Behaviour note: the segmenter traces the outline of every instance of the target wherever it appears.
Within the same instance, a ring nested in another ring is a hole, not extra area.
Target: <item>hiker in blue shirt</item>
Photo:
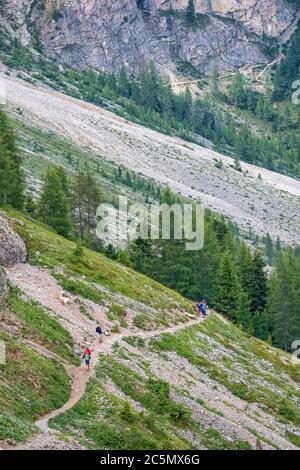
[[[201,306],[202,315],[205,319],[207,315],[207,305],[205,300],[203,300],[200,305],[201,305]]]
[[[196,304],[198,311],[199,316],[206,318],[207,314],[207,305],[205,300],[202,301],[197,304]]]

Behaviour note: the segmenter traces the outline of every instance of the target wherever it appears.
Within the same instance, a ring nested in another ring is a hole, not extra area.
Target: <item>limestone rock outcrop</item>
[[[21,238],[13,229],[11,225],[7,219],[0,215],[0,266],[5,267],[10,267],[16,264],[25,262],[27,257],[27,252],[25,244]]]
[[[288,30],[295,20],[297,13],[297,6],[285,0],[194,0],[195,10],[199,15],[196,22],[192,24],[187,21],[185,11],[189,0],[2,0],[0,7],[0,27],[4,28],[10,35],[17,35],[24,44],[29,44],[33,38],[39,38],[44,54],[72,67],[79,69],[93,68],[97,70],[118,72],[123,63],[131,73],[138,72],[147,61],[154,60],[162,71],[176,71],[179,63],[188,62],[201,72],[206,74],[210,72],[215,64],[222,70],[232,70],[250,63],[267,63],[270,59],[269,51],[274,49],[274,42]]]

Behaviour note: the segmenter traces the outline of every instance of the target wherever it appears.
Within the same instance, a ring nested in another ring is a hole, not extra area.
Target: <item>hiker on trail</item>
[[[201,302],[197,303],[196,305],[198,313],[199,318],[200,317],[202,316],[201,303]]]
[[[202,315],[205,319],[207,315],[207,304],[205,300],[204,299],[201,303],[201,307]]]
[[[87,347],[82,356],[82,360],[84,360],[88,372],[90,369],[90,363],[91,359],[92,351],[89,347]]]
[[[96,334],[98,335],[98,339],[99,343],[102,343],[103,341],[103,331],[100,325],[97,325],[96,330]]]
[[[206,318],[207,314],[207,304],[205,300],[202,300],[202,301],[197,304],[196,304],[198,311],[198,315],[201,317]]]

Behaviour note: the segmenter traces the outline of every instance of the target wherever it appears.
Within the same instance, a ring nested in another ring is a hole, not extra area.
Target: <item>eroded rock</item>
[[[13,229],[11,225],[8,220],[0,215],[0,266],[7,267],[11,267],[19,263],[25,263],[27,256],[27,252],[25,244],[21,238]]]

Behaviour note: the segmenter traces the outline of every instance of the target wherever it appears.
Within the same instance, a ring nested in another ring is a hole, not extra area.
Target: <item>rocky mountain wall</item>
[[[180,63],[188,63],[204,74],[211,72],[214,63],[222,70],[232,70],[250,63],[267,63],[270,59],[270,51],[276,41],[294,21],[296,13],[296,7],[284,0],[195,0],[195,9],[198,14],[196,21],[192,23],[187,21],[185,11],[189,0],[107,0],[2,0],[0,4],[0,24],[9,34],[18,36],[24,44],[30,44],[34,38],[39,38],[45,55],[78,69],[93,68],[97,70],[117,72],[123,63],[134,74],[149,60],[154,60],[161,69],[175,71]]]

